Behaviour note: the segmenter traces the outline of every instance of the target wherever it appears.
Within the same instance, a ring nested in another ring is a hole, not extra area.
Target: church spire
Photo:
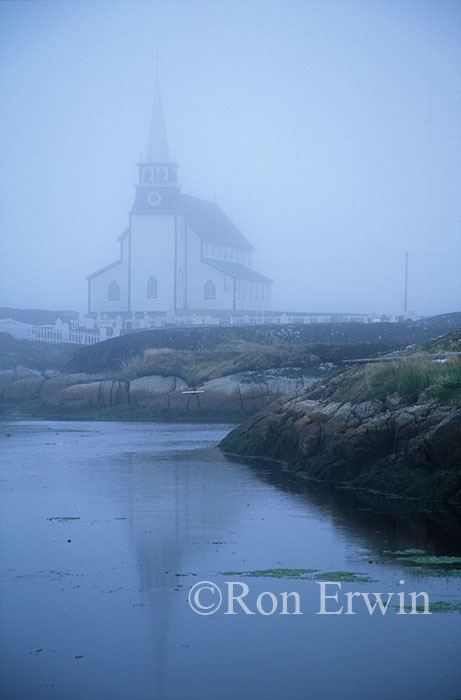
[[[157,66],[151,119],[146,156],[147,162],[154,163],[166,163],[170,161],[168,144],[162,104],[158,71],[158,66]]]
[[[175,192],[179,190],[177,182],[177,176],[178,164],[171,161],[169,151],[163,112],[158,73],[157,67],[151,120],[146,155],[145,159],[141,159],[138,164],[139,178],[137,186],[137,200],[148,204],[147,211],[151,211],[154,206],[158,207],[160,201],[166,202],[167,197],[172,197],[176,196]],[[161,211],[157,207],[155,211]]]

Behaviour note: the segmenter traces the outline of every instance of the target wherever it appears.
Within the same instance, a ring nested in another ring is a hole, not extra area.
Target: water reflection
[[[253,579],[254,591],[300,589],[306,614],[298,620],[222,615],[206,618],[194,614],[187,605],[187,589],[199,579],[225,582],[222,571],[277,567],[370,570],[386,591],[401,575],[399,562],[376,562],[387,549],[420,548],[435,554],[461,554],[459,519],[447,509],[426,512],[420,503],[389,499],[297,480],[272,462],[229,459],[214,447],[231,426],[59,423],[24,422],[1,425],[2,452],[0,533],[3,618],[0,622],[2,697],[6,700],[126,700],[230,700],[263,697],[267,700],[316,700],[400,697],[431,700],[435,697],[455,697],[456,684],[461,682],[457,650],[461,616],[432,617],[423,624],[418,618],[400,624],[399,618],[370,619],[363,615],[348,621],[316,617],[317,591],[315,582]],[[433,594],[461,595],[458,581],[427,583]],[[75,520],[49,520],[58,516],[79,518]]]
[[[349,535],[355,538],[377,553],[382,553],[390,550],[425,549],[428,555],[438,555],[461,556],[461,513],[448,505],[429,504],[423,501],[384,496],[361,490],[352,489],[300,478],[274,461],[226,456],[230,461],[246,464],[260,480],[276,487],[286,493],[298,494],[308,507],[317,509],[319,513],[328,514],[336,527],[346,529]]]

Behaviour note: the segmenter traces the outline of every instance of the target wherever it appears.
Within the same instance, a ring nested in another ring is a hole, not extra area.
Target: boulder
[[[91,382],[79,384],[75,384],[62,388],[60,392],[54,396],[54,401],[78,406],[94,405],[109,406],[125,403],[129,401],[128,387],[127,383],[116,380],[102,380],[104,381]]]
[[[174,376],[168,376],[164,377],[159,375],[153,375],[134,379],[129,383],[130,403],[157,403],[159,395],[162,396],[178,391],[187,390],[188,386],[181,378]]]
[[[64,403],[73,405],[79,407],[89,405],[96,405],[101,403],[100,390],[100,382],[89,382],[91,383],[74,384],[63,388],[60,393],[60,398]]]
[[[0,396],[2,396],[5,389],[14,379],[15,370],[11,369],[6,370],[0,370]]]
[[[40,389],[44,381],[45,381],[43,377],[39,375],[33,375],[26,378],[13,381],[6,386],[3,392],[3,398],[6,400],[10,400],[17,401],[32,398],[34,398],[39,395]]]

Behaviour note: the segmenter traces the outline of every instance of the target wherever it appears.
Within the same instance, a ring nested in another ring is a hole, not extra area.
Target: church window
[[[184,276],[182,267],[180,267],[178,273],[178,283],[179,285],[183,285],[184,283]]]
[[[115,281],[113,281],[109,284],[108,289],[108,299],[111,300],[119,300],[120,298],[120,289],[118,283]]]
[[[147,284],[147,294],[148,298],[157,298],[157,281],[155,277],[150,277]]]
[[[160,183],[162,183],[166,181],[166,171],[162,168],[163,169],[159,169],[157,173],[157,181]]]
[[[216,291],[214,282],[212,280],[208,280],[205,284],[204,289],[204,298],[207,299],[215,299],[216,297]]]
[[[151,182],[152,178],[152,171],[150,170],[146,170],[144,173],[143,178],[143,182]]]

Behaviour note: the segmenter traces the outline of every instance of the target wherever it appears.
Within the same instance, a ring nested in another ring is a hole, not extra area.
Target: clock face
[[[148,194],[147,199],[148,202],[151,206],[155,206],[159,205],[161,201],[161,197],[160,193],[156,191],[153,191]]]

